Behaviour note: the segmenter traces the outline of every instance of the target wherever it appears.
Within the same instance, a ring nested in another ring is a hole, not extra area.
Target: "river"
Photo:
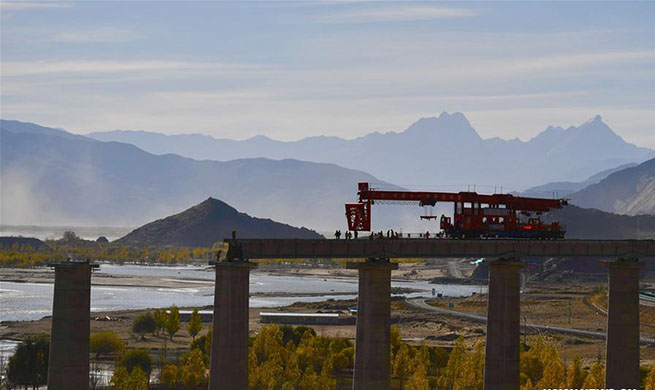
[[[167,307],[174,305],[181,307],[213,305],[213,286],[214,272],[208,272],[206,266],[176,266],[102,265],[98,273],[117,276],[131,275],[148,276],[182,282],[187,281],[194,283],[193,287],[176,288],[91,286],[91,312]],[[288,305],[297,302],[312,302],[330,299],[353,299],[357,291],[357,281],[353,278],[332,278],[274,275],[262,272],[253,272],[250,278],[250,307],[276,307]],[[0,321],[13,321],[36,320],[51,314],[53,283],[34,283],[0,282]],[[432,289],[446,296],[464,296],[481,291],[480,286],[461,285],[439,285],[421,281],[403,281],[393,280],[391,286],[419,290],[419,292],[404,295],[414,297],[432,295]],[[304,294],[320,294],[311,296],[301,296]]]

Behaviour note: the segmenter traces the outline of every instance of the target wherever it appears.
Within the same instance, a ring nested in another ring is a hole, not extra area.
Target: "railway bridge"
[[[270,258],[283,259],[338,258],[353,259],[346,267],[358,270],[359,278],[355,351],[354,390],[390,390],[390,292],[391,272],[399,266],[391,260],[405,258],[444,258],[483,257],[490,258],[489,267],[488,304],[484,390],[519,390],[520,313],[520,258],[595,257],[607,268],[609,276],[609,290],[606,344],[606,388],[639,388],[639,270],[646,264],[642,261],[655,257],[655,240],[462,240],[434,239],[365,239],[349,240],[262,239],[225,240],[229,247],[224,261],[213,262],[216,274],[209,390],[246,390],[248,381],[248,319],[249,273],[257,265],[249,260]],[[89,300],[92,263],[64,263],[51,265],[55,268],[55,292],[53,311],[52,340],[60,340],[51,344],[50,372],[71,373],[64,375],[50,375],[48,389],[83,389],[74,383],[83,383],[88,378],[89,356],[88,352]],[[66,363],[57,362],[54,356],[66,356]]]

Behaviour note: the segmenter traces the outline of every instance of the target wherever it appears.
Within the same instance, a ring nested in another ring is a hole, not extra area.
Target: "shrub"
[[[137,334],[143,339],[146,333],[154,333],[156,329],[156,322],[154,317],[151,312],[147,312],[138,316],[134,321],[132,327],[132,331]]]
[[[16,385],[31,386],[35,388],[47,384],[48,363],[50,343],[48,336],[42,334],[38,336],[29,336],[17,346],[15,353],[9,360],[7,370],[7,374],[9,382]]]
[[[142,370],[149,375],[151,370],[152,358],[145,349],[131,349],[124,355],[121,361],[121,366],[125,367],[130,374],[134,368],[138,367]]]
[[[101,355],[114,354],[118,355],[121,354],[125,346],[125,342],[113,331],[100,331],[102,332],[93,333],[90,338],[90,349],[91,353],[95,353],[97,359],[101,357]]]

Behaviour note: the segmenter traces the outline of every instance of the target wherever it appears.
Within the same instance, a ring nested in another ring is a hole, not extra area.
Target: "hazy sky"
[[[529,139],[548,125],[579,125],[597,113],[626,140],[644,146],[655,146],[655,2],[552,2],[482,2],[279,2],[158,1],[2,2],[1,23],[1,117],[29,121],[81,133],[98,130],[139,129],[173,133],[203,132],[217,137],[242,138],[263,134],[286,141],[319,134],[354,137],[373,131],[402,130],[421,117],[438,115],[442,111],[463,111],[482,136]]]

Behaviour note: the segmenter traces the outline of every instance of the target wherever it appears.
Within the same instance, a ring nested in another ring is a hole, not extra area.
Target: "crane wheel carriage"
[[[544,213],[554,209],[559,209],[568,204],[567,199],[549,199],[520,197],[509,194],[479,194],[475,192],[462,192],[456,193],[432,192],[392,191],[371,189],[368,183],[358,183],[358,202],[345,204],[346,215],[349,231],[371,231],[371,206],[376,203],[397,203],[402,204],[415,203],[421,206],[434,206],[439,202],[449,202],[454,204],[453,218],[443,215],[439,218],[442,238],[513,238],[536,239],[564,239],[565,229],[559,222],[543,223],[540,216]],[[421,218],[428,220],[436,219],[436,216],[429,215]]]

